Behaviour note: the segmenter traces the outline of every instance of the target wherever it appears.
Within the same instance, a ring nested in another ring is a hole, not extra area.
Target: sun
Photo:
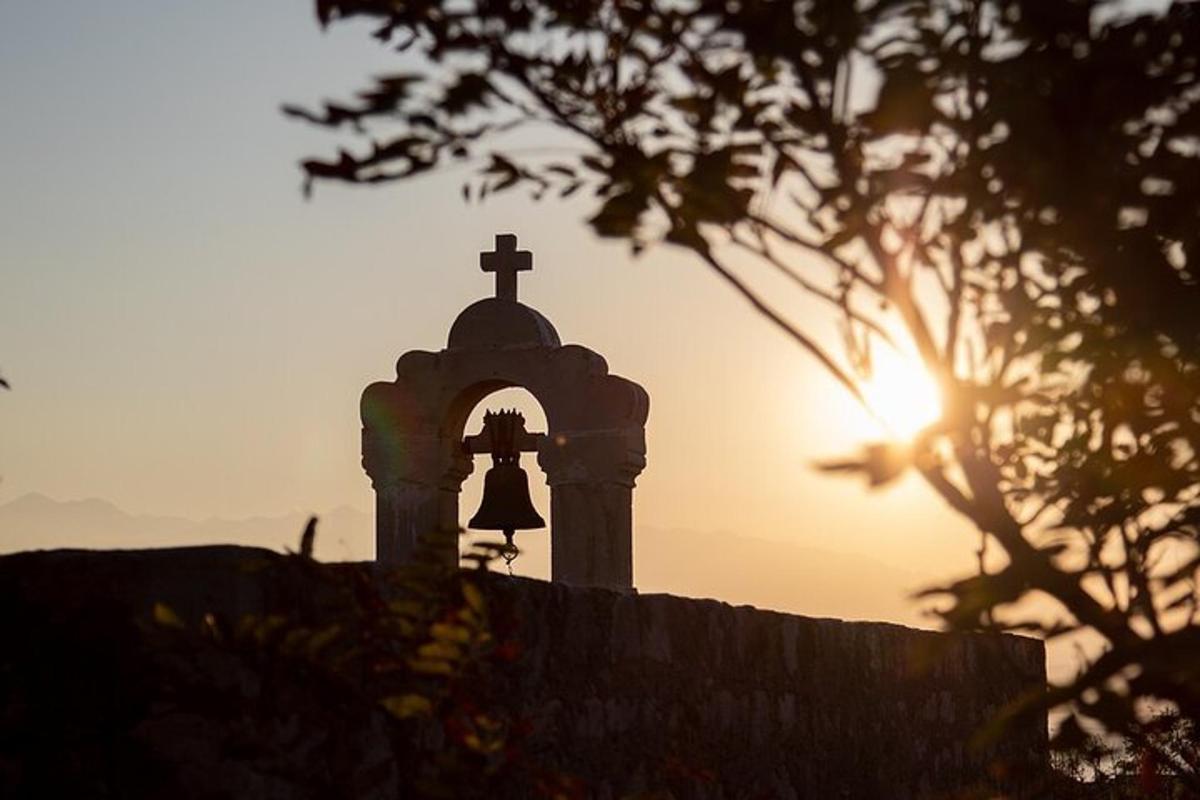
[[[874,360],[872,372],[860,385],[867,402],[887,436],[908,440],[939,418],[942,412],[942,401],[937,384],[925,369],[912,358],[892,351],[880,351]]]

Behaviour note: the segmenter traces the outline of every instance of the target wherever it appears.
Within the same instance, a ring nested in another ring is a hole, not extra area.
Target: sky
[[[635,525],[680,531],[725,532],[876,560],[934,581],[971,569],[977,537],[915,477],[880,492],[811,468],[822,457],[847,455],[876,433],[870,421],[812,361],[688,254],[661,248],[634,259],[624,244],[597,240],[585,226],[586,202],[534,202],[516,194],[465,205],[459,192],[465,170],[369,189],[320,185],[310,201],[302,198],[299,158],[332,153],[344,140],[283,117],[279,105],[348,97],[371,74],[397,69],[397,60],[353,24],[322,33],[307,2],[200,0],[88,2],[0,3],[0,368],[13,389],[0,395],[0,504],[35,490],[59,499],[102,498],[134,512],[202,519],[374,507],[369,484],[359,465],[358,395],[369,382],[393,378],[395,358],[409,349],[440,350],[456,313],[493,289],[477,260],[498,232],[513,232],[534,255],[534,272],[521,275],[521,299],[549,316],[565,342],[581,343],[605,356],[612,371],[643,384],[651,396],[647,464],[635,493]],[[484,470],[481,463],[464,489],[463,519],[472,513]],[[534,499],[547,514],[546,491],[539,484]],[[512,391],[491,405],[514,403]]]

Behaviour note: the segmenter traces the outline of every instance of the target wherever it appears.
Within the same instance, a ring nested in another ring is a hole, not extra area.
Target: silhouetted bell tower
[[[517,273],[532,269],[532,253],[517,249],[516,235],[499,234],[493,251],[480,254],[480,269],[495,274],[495,295],[470,304],[452,323],[446,347],[438,352],[410,351],[398,358],[395,381],[368,385],[361,399],[363,465],[376,492],[376,552],[378,561],[393,564],[409,559],[420,536],[440,531],[447,563],[457,562],[458,503],[462,483],[473,469],[473,455],[495,452],[488,430],[464,439],[466,419],[484,397],[505,387],[521,386],[539,400],[549,426],[545,434],[521,432],[506,447],[534,453],[550,487],[551,580],[598,587],[632,588],[632,498],[635,480],[645,466],[645,427],[649,406],[648,394],[638,384],[610,373],[602,356],[580,345],[562,345],[555,327],[539,312],[517,301]]]

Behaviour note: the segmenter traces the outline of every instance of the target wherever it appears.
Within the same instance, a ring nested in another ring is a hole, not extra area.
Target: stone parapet
[[[590,797],[617,799],[670,782],[678,798],[848,798],[858,800],[1036,796],[1030,788],[1046,766],[1047,730],[1040,719],[1020,723],[998,746],[974,751],[969,742],[1006,704],[1045,685],[1043,644],[1028,638],[933,633],[890,624],[817,619],[666,595],[643,595],[492,575],[484,583],[492,612],[519,644],[518,657],[494,677],[501,695],[532,727],[523,749],[541,765],[581,777]],[[0,740],[0,787],[51,797],[59,789],[95,796],[151,797],[175,780],[179,797],[320,797],[320,784],[281,784],[280,764],[227,746],[238,734],[192,717],[157,714],[146,700],[138,632],[156,602],[166,603],[191,625],[210,612],[235,621],[246,614],[312,614],[319,605],[310,570],[338,569],[250,548],[206,547],[124,552],[50,551],[0,557],[0,620],[6,636],[0,659],[6,730]],[[341,731],[287,729],[280,748],[325,780],[337,780],[344,797],[396,797],[400,783],[383,722],[370,710]],[[86,769],[87,784],[71,784],[72,770]],[[371,789],[356,790],[369,772]]]

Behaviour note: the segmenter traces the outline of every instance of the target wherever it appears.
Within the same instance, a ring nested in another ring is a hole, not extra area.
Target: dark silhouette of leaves
[[[300,547],[299,554],[303,559],[311,560],[313,556],[313,551],[315,543],[316,529],[318,518],[313,515],[308,521],[300,539]]]
[[[319,0],[320,21],[366,16],[379,24],[377,36],[421,61],[405,91],[369,90],[358,102],[299,116],[321,123],[396,126],[395,144],[303,163],[308,181],[373,182],[400,179],[463,158],[480,167],[470,197],[523,187],[536,197],[592,191],[588,222],[597,234],[627,239],[635,252],[658,242],[687,248],[821,364],[856,400],[865,404],[876,351],[895,347],[912,354],[942,388],[942,416],[907,444],[885,445],[826,467],[865,475],[879,486],[912,469],[983,534],[979,576],[941,588],[947,625],[1060,635],[1085,630],[1104,642],[1077,679],[1030,702],[1028,714],[1067,704],[1083,720],[1139,737],[1145,699],[1171,703],[1184,719],[1200,719],[1200,315],[1200,5],[1180,1],[1153,15],[1095,0],[911,0],[779,2],[405,3],[376,0]],[[494,133],[532,124],[554,126],[580,143],[577,159],[478,150]],[[844,336],[839,350],[819,334],[831,319]],[[779,276],[798,296],[758,288]],[[1196,770],[1177,770],[1199,789]],[[811,302],[829,311],[818,321]]]

